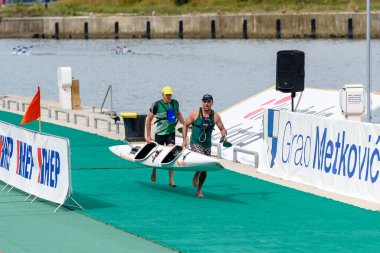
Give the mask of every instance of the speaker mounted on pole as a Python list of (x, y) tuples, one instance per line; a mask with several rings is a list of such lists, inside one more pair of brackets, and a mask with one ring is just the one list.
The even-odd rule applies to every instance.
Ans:
[(294, 111), (294, 97), (296, 96), (296, 92), (300, 92), (304, 91), (305, 65), (305, 56), (304, 52), (297, 50), (284, 50), (277, 53), (276, 76), (276, 90), (286, 93), (291, 93), (292, 103), (292, 111)]
[(305, 71), (304, 67), (305, 63), (305, 56), (304, 52), (297, 50), (284, 50), (277, 53), (276, 78), (276, 90), (286, 93), (299, 92), (304, 90), (304, 85)]

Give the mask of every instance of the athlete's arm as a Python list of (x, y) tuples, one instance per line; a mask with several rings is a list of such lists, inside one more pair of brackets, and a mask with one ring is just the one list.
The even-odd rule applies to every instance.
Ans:
[(151, 139), (151, 123), (154, 117), (153, 113), (151, 112), (149, 112), (147, 116), (146, 123), (146, 131), (147, 135), (146, 139), (147, 143), (150, 143)]
[(198, 111), (196, 110), (192, 112), (191, 112), (189, 117), (184, 122), (182, 132), (183, 140), (182, 147), (185, 148), (186, 148), (187, 144), (187, 130), (190, 125), (194, 122), (197, 116), (198, 115), (196, 115)]
[(177, 114), (178, 119), (181, 123), (183, 126), (185, 123), (185, 121), (181, 112), (179, 110), (178, 112), (178, 116)]
[(215, 123), (218, 127), (220, 131), (222, 136), (226, 136), (227, 134), (227, 130), (225, 128), (223, 123), (222, 122), (220, 115), (217, 113), (216, 112), (214, 117)]

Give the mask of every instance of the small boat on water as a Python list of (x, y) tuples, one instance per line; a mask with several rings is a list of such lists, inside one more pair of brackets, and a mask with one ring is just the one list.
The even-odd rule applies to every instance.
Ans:
[(224, 169), (220, 162), (212, 157), (200, 154), (187, 149), (183, 149), (182, 146), (176, 145), (169, 147), (157, 144), (156, 142), (151, 142), (141, 146), (120, 145), (109, 147), (110, 151), (122, 158), (132, 162), (159, 169), (181, 171), (214, 171)]
[(118, 47), (113, 50), (114, 51), (116, 55), (127, 55), (133, 52), (125, 46), (124, 47), (124, 48), (118, 46)]
[(16, 55), (30, 55), (32, 46), (26, 47), (22, 47), (18, 46), (17, 48), (13, 48), (11, 54)]

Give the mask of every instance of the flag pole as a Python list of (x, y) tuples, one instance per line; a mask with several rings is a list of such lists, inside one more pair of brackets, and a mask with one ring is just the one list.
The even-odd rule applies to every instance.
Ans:
[(39, 133), (41, 133), (41, 117), (39, 117)]

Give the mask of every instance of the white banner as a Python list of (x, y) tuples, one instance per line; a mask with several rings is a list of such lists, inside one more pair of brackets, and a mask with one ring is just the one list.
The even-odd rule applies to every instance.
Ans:
[[(228, 132), (227, 138), (233, 145), (244, 149), (261, 153), (262, 147), (263, 128), (262, 125), (264, 108), (291, 111), (291, 98), (289, 93), (282, 93), (275, 90), (275, 87), (272, 87), (235, 105), (220, 113), (224, 125)], [(305, 88), (298, 106), (297, 112), (313, 115), (321, 116), (338, 119), (344, 119), (339, 104), (339, 90), (326, 90), (309, 88)], [(247, 164), (254, 164), (254, 159), (252, 155), (241, 153), (238, 154), (238, 161)], [(380, 94), (372, 94), (372, 111), (380, 107)], [(224, 148), (222, 151), (222, 157), (229, 160), (233, 160), (233, 148)], [(219, 131), (216, 126), (213, 137), (213, 142), (219, 142), (220, 136)], [(296, 105), (302, 94), (297, 93), (294, 103)], [(217, 154), (217, 150), (213, 146), (213, 154)]]
[(71, 181), (70, 170), (69, 143), (68, 139), (38, 133), (31, 131), (0, 121), (0, 180), (27, 193), (52, 202), (63, 204), (68, 197), (71, 196)]
[(374, 202), (380, 203), (380, 180), (379, 176), (380, 164), (380, 126), (372, 124), (336, 119), (270, 109), (266, 109), (264, 113), (264, 137), (262, 162), (260, 164), (260, 172), (272, 175), (283, 179), (301, 183), (337, 193)]

